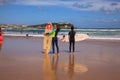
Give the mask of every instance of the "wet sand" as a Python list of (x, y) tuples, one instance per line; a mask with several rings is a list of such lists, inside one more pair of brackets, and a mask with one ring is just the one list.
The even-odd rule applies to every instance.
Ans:
[(120, 41), (116, 40), (85, 40), (80, 42), (76, 42), (76, 49), (74, 54), (69, 54), (68, 49), (68, 45), (70, 44), (63, 42), (59, 41), (60, 54), (59, 55), (45, 54), (43, 52), (43, 38), (28, 37), (5, 37), (4, 41), (0, 43), (0, 80), (119, 80), (120, 78)]

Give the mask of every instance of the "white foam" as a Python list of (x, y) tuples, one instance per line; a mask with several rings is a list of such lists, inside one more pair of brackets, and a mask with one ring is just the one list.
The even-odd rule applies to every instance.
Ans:
[(27, 34), (29, 35), (25, 34), (4, 34), (4, 36), (14, 36), (18, 37), (16, 36), (25, 37), (29, 37), (27, 36), (32, 37), (43, 37), (45, 35), (39, 34)]
[[(120, 40), (120, 37), (101, 37), (99, 36), (100, 37), (97, 36), (92, 37), (94, 36), (88, 36), (90, 37), (86, 39), (90, 39), (101, 40)], [(17, 37), (18, 36), (23, 37), (27, 37), (27, 34), (22, 34), (18, 33), (16, 34), (13, 33), (9, 34), (4, 34), (4, 36), (16, 36)], [(44, 35), (42, 34), (28, 34), (29, 37), (44, 37)], [(58, 35), (58, 39), (60, 36), (62, 35)]]
[(91, 39), (100, 40), (120, 40), (120, 38), (116, 38), (104, 37), (106, 38), (100, 37), (90, 37), (87, 39)]

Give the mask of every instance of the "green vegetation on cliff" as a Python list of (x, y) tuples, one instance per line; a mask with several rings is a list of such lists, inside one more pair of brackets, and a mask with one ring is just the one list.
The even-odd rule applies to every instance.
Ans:
[[(54, 25), (58, 25), (61, 29), (68, 29), (74, 24), (68, 23), (52, 23), (53, 27)], [(33, 28), (45, 28), (45, 27), (47, 23), (43, 24), (35, 25), (30, 25), (26, 27)]]

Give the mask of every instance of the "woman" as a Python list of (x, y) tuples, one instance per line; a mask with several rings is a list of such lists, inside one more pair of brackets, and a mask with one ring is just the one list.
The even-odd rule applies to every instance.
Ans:
[(56, 45), (57, 53), (59, 53), (58, 38), (57, 37), (58, 33), (60, 30), (60, 29), (56, 24), (55, 27), (52, 31), (52, 32), (48, 34), (52, 34), (52, 50), (54, 55), (55, 51), (55, 47)]

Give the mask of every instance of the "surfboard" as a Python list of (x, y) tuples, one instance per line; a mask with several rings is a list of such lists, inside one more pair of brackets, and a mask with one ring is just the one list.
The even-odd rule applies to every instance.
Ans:
[[(90, 37), (86, 34), (77, 34), (76, 33), (75, 38), (76, 43), (78, 41), (82, 41), (89, 38)], [(60, 40), (64, 42), (69, 42), (69, 36), (67, 35), (63, 36), (60, 36), (59, 39)]]
[(46, 51), (43, 51), (49, 53), (51, 48), (52, 38), (52, 34), (46, 34), (49, 33), (51, 31), (52, 31), (53, 28), (52, 23), (48, 23), (45, 28), (44, 41), (44, 45), (43, 43), (44, 49)]

